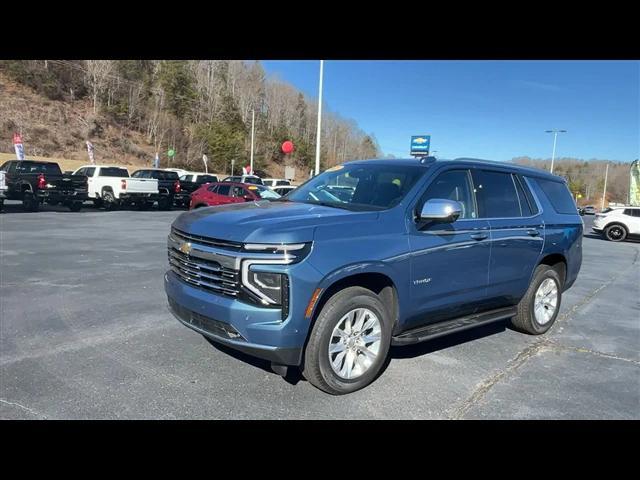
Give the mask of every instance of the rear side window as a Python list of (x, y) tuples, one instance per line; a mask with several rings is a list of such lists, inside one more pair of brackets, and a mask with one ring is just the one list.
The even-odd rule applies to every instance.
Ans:
[[(126, 169), (114, 167), (106, 167), (100, 169), (99, 176), (117, 177), (129, 177), (128, 171)], [(93, 173), (93, 169), (87, 169), (87, 175), (92, 177)]]
[(514, 183), (515, 183), (522, 212), (522, 216), (526, 217), (535, 215), (538, 211), (537, 207), (527, 187), (522, 180), (522, 179), (515, 175), (513, 175)]
[(216, 192), (218, 195), (229, 196), (231, 187), (231, 185), (221, 185), (223, 184), (219, 185), (217, 190)]
[(565, 183), (556, 181), (537, 178), (535, 180), (551, 203), (555, 211), (560, 214), (577, 214), (577, 207)]
[(636, 217), (640, 217), (640, 209), (625, 209), (624, 212), (625, 215)]
[(262, 185), (262, 183), (261, 179), (254, 177), (245, 177), (245, 179), (244, 183), (260, 185)]
[(281, 180), (276, 182), (276, 186), (285, 185), (290, 185), (290, 182), (286, 180)]
[(478, 203), (480, 218), (509, 218), (522, 216), (520, 202), (513, 177), (510, 173), (480, 170), (473, 172), (475, 189)]

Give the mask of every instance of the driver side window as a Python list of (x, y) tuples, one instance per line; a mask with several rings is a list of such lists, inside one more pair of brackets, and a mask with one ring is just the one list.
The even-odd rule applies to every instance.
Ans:
[(470, 174), (468, 170), (449, 170), (438, 175), (430, 184), (427, 188), (419, 204), (420, 209), (428, 199), (446, 199), (458, 201), (462, 206), (462, 212), (459, 218), (464, 219), (473, 219), (478, 218), (473, 192)]

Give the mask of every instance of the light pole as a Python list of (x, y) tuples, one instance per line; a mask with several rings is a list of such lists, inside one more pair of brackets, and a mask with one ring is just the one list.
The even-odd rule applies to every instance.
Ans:
[(323, 73), (323, 60), (321, 60), (320, 63), (319, 94), (318, 112), (317, 125), (316, 150), (315, 165), (315, 175), (319, 175), (320, 165), (320, 154), (321, 132), (321, 123), (322, 107)]
[(255, 110), (252, 110), (252, 120), (251, 141), (251, 145), (250, 164), (250, 168), (252, 174), (253, 172), (254, 150), (254, 132), (255, 114)]
[(609, 163), (606, 164), (605, 176), (604, 187), (603, 196), (601, 204), (601, 211), (604, 210), (604, 207), (606, 195), (607, 181), (608, 177), (608, 173)]
[(548, 130), (544, 132), (547, 133), (554, 133), (554, 139), (552, 157), (551, 164), (550, 173), (553, 173), (554, 162), (555, 156), (556, 147), (557, 135), (559, 133), (565, 133), (568, 131), (564, 130)]

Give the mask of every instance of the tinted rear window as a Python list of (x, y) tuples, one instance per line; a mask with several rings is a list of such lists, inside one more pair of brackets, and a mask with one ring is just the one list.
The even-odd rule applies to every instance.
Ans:
[(47, 174), (58, 175), (62, 174), (58, 164), (52, 163), (34, 162), (24, 161), (17, 164), (16, 171), (17, 172), (25, 174), (38, 174), (42, 173), (46, 175)]
[(480, 212), (479, 213), (481, 218), (505, 218), (518, 217), (522, 216), (518, 195), (512, 177), (510, 173), (479, 170), (473, 173), (476, 195)]
[(551, 203), (555, 211), (560, 214), (577, 214), (577, 207), (566, 185), (562, 182), (537, 178), (535, 180)]
[(100, 169), (99, 176), (120, 177), (129, 177), (129, 174), (127, 170), (122, 168), (112, 167), (105, 167)]

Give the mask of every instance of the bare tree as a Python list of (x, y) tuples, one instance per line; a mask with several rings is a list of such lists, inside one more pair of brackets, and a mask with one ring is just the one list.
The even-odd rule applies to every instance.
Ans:
[(108, 84), (113, 70), (114, 70), (114, 60), (85, 60), (86, 65), (87, 77), (92, 90), (93, 108), (94, 115), (97, 113), (98, 98)]

